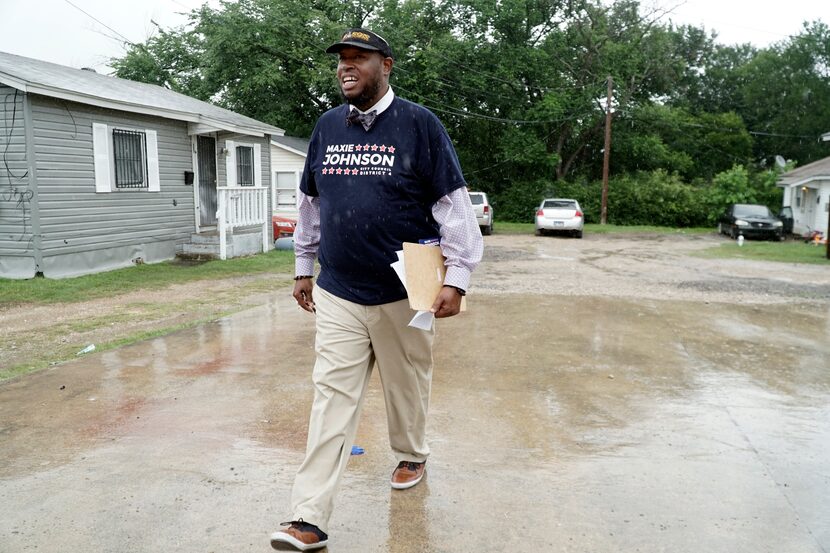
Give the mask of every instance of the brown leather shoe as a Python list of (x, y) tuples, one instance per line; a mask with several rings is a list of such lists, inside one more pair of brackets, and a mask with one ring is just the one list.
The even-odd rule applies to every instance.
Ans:
[(283, 551), (304, 551), (322, 548), (327, 545), (327, 534), (323, 532), (316, 526), (305, 522), (301, 519), (300, 520), (281, 523), (282, 526), (290, 526), (287, 529), (278, 531), (272, 534), (270, 538), (270, 542), (273, 549)]
[(393, 473), (391, 480), (391, 485), (393, 489), (405, 489), (413, 487), (421, 481), (425, 473), (425, 462), (417, 463), (418, 462), (401, 461)]

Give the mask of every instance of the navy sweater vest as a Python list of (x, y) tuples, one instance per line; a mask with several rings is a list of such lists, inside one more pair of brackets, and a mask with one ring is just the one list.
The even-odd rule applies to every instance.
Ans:
[(465, 185), (457, 156), (445, 129), (435, 115), (421, 106), (396, 97), (390, 106), (378, 116), (372, 128), (367, 133), (360, 124), (347, 125), (348, 104), (326, 111), (313, 131), (300, 188), (306, 195), (319, 197), (321, 219), (318, 257), (321, 267), (317, 285), (338, 297), (363, 305), (376, 305), (406, 299), (405, 290), (390, 264), (397, 260), (395, 252), (402, 249), (402, 243), (438, 237), (439, 229), (430, 210), (438, 199)]

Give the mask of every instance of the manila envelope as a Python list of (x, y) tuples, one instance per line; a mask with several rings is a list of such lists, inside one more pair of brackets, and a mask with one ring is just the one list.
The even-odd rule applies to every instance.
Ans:
[[(422, 311), (429, 311), (442, 288), (446, 270), (444, 263), (445, 259), (439, 246), (410, 243), (403, 243), (404, 261), (406, 273), (406, 286), (408, 294), (410, 307), (415, 310)], [(466, 298), (462, 297), (461, 310), (466, 311)]]

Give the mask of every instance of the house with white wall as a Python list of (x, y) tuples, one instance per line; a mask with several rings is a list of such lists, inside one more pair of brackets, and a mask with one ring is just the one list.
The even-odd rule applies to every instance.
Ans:
[(295, 220), (297, 216), (297, 203), (300, 179), (304, 168), (308, 150), (308, 140), (300, 138), (287, 136), (272, 136), (270, 149), (272, 193), (272, 208), (274, 216)]
[(778, 185), (784, 189), (783, 200), (783, 207), (791, 207), (793, 214), (793, 234), (804, 234), (810, 231), (818, 230), (828, 236), (828, 217), (830, 217), (830, 156), (780, 175)]

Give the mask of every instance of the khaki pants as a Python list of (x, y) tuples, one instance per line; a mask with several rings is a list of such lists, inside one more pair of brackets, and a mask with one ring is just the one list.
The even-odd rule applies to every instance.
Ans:
[(315, 390), (309, 425), (306, 456), (295, 479), (291, 500), (294, 520), (301, 518), (327, 532), (335, 495), (349, 459), (373, 365), (377, 361), (386, 407), (390, 443), (397, 461), (424, 462), (430, 453), (424, 435), (431, 388), (433, 331), (427, 332), (406, 326), (414, 315), (406, 300), (375, 306), (364, 306), (343, 300), (315, 286), (314, 295), (316, 306), (316, 361), (312, 378)]

